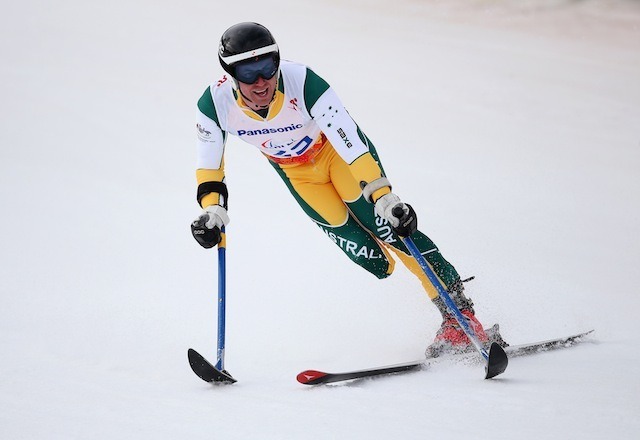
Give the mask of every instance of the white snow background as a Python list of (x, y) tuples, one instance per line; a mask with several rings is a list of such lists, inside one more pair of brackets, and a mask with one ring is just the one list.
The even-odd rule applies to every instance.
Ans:
[[(633, 439), (640, 429), (640, 356), (638, 336), (640, 237), (640, 2), (631, 0), (281, 1), (84, 1), (2, 0), (0, 19), (0, 257), (0, 439), (510, 439)], [(193, 375), (185, 355), (190, 346), (215, 361), (217, 272), (216, 252), (201, 249), (190, 236), (189, 223), (201, 212), (195, 201), (195, 104), (206, 86), (223, 75), (216, 54), (220, 33), (238, 21), (258, 21), (273, 30), (284, 58), (309, 64), (335, 88), (351, 114), (376, 145), (395, 192), (417, 209), (420, 226), (464, 276), (477, 276), (467, 289), (485, 326), (500, 322), (505, 339), (515, 344), (597, 329), (594, 337), (580, 347), (512, 360), (506, 373), (493, 380), (483, 380), (482, 366), (440, 363), (413, 374), (314, 388), (297, 384), (295, 374), (307, 368), (338, 371), (418, 360), (439, 326), (439, 316), (415, 279), (399, 264), (393, 276), (381, 282), (355, 265), (305, 216), (266, 161), (255, 149), (231, 138), (226, 161), (230, 200), (227, 260), (227, 368), (240, 382), (215, 388)]]

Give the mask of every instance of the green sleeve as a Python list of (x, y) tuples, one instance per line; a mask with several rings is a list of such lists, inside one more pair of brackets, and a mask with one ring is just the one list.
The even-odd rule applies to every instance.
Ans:
[(207, 87), (197, 104), (200, 111), (205, 115), (215, 122), (219, 127), (220, 125), (215, 107), (213, 103), (213, 98), (209, 87)]
[(304, 95), (305, 103), (306, 107), (309, 112), (323, 93), (330, 87), (328, 83), (314, 72), (308, 68), (307, 69), (304, 87)]

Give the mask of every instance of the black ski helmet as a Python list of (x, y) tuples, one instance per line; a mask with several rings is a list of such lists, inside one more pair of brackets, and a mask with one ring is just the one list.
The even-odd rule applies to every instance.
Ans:
[(224, 70), (235, 78), (235, 72), (234, 65), (242, 61), (250, 59), (258, 59), (273, 55), (277, 67), (279, 67), (280, 59), (279, 49), (273, 36), (267, 28), (257, 23), (251, 22), (243, 22), (232, 26), (224, 32), (221, 38), (219, 48), (219, 60)]

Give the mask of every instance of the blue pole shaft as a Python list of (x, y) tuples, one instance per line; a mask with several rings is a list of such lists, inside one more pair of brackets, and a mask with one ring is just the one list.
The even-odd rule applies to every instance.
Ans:
[(218, 327), (217, 350), (217, 359), (216, 368), (221, 371), (224, 371), (225, 334), (226, 294), (226, 235), (224, 225), (221, 229), (222, 240), (218, 245)]
[(465, 333), (483, 357), (488, 361), (489, 355), (477, 338), (474, 331), (469, 325), (466, 319), (457, 306), (429, 265), (426, 260), (410, 237), (401, 237), (403, 242), (410, 252), (412, 256), (416, 259), (423, 271), (437, 290), (439, 296), (444, 302), (448, 309), (454, 316)]

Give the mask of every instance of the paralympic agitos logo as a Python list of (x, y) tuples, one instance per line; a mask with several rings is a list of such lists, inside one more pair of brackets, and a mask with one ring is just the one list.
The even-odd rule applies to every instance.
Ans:
[(278, 133), (282, 133), (296, 130), (302, 128), (304, 124), (290, 124), (289, 126), (273, 128), (269, 128), (254, 130), (238, 130), (238, 136), (252, 136), (269, 134)]

